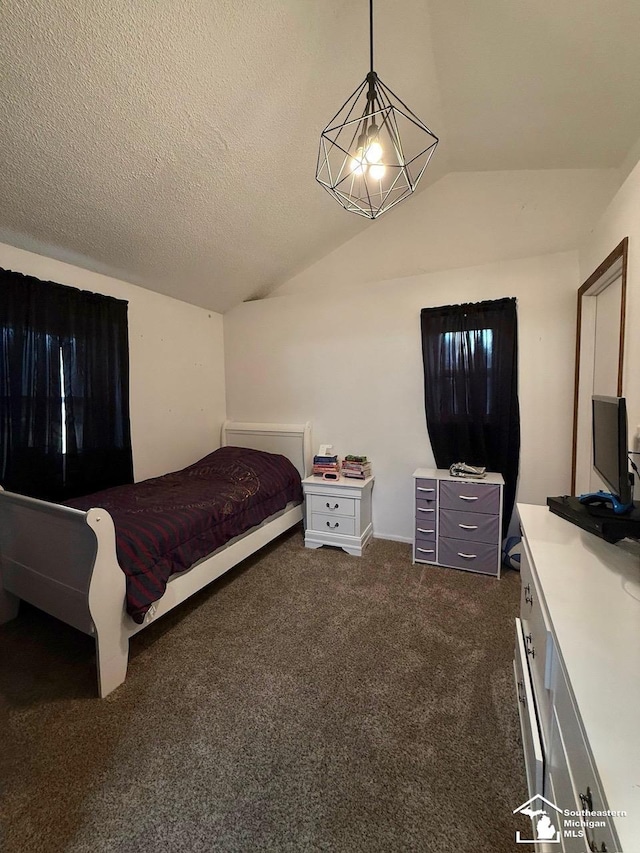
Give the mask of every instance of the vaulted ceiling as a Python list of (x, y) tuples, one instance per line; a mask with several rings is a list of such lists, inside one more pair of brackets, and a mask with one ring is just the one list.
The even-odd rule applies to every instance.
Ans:
[[(265, 293), (363, 229), (377, 225), (344, 212), (314, 180), (319, 132), (368, 71), (368, 3), (363, 0), (76, 0), (4, 0), (0, 5), (0, 239), (77, 263), (221, 312), (244, 300)], [(451, 171), (619, 167), (640, 135), (638, 91), (640, 80), (640, 4), (635, 0), (375, 0), (376, 68), (380, 76), (442, 139), (423, 185)]]

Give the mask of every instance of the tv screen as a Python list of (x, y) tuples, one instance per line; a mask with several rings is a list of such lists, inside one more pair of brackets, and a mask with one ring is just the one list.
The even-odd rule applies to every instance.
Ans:
[(623, 504), (631, 504), (632, 494), (629, 478), (628, 451), (628, 435), (625, 397), (592, 396), (593, 424), (593, 464), (596, 471), (605, 482), (615, 497)]

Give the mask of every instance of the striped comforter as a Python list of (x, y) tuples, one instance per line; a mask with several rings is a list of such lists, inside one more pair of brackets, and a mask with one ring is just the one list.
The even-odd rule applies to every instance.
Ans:
[(142, 623), (151, 604), (163, 596), (170, 575), (186, 569), (230, 540), (255, 526), (293, 501), (301, 502), (302, 494), (300, 476), (291, 462), (284, 456), (244, 448), (223, 447), (183, 470), (131, 485), (116, 487), (65, 502), (69, 506), (84, 510), (96, 507), (106, 509), (114, 519), (119, 563), (126, 575), (127, 611), (136, 623)]

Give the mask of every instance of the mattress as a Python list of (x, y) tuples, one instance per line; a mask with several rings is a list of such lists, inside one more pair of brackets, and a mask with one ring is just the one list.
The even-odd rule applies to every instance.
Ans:
[(115, 487), (65, 502), (67, 506), (83, 510), (100, 507), (108, 511), (114, 520), (118, 561), (126, 576), (126, 609), (133, 620), (141, 625), (148, 608), (163, 595), (171, 575), (188, 569), (201, 559), (281, 510), (289, 503), (302, 501), (301, 478), (295, 466), (284, 456), (245, 448), (223, 447), (182, 470), (134, 484)]

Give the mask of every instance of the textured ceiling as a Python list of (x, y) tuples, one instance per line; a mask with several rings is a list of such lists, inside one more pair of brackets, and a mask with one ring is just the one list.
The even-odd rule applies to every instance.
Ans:
[[(0, 239), (60, 257), (218, 311), (268, 291), (371, 224), (341, 210), (314, 181), (318, 133), (368, 71), (367, 0), (141, 0), (1, 0), (0, 14), (3, 48), (0, 58)], [(636, 0), (555, 0), (376, 0), (376, 67), (380, 75), (443, 140), (427, 173), (430, 182), (449, 171), (619, 166), (640, 132), (638, 108), (640, 5)]]

